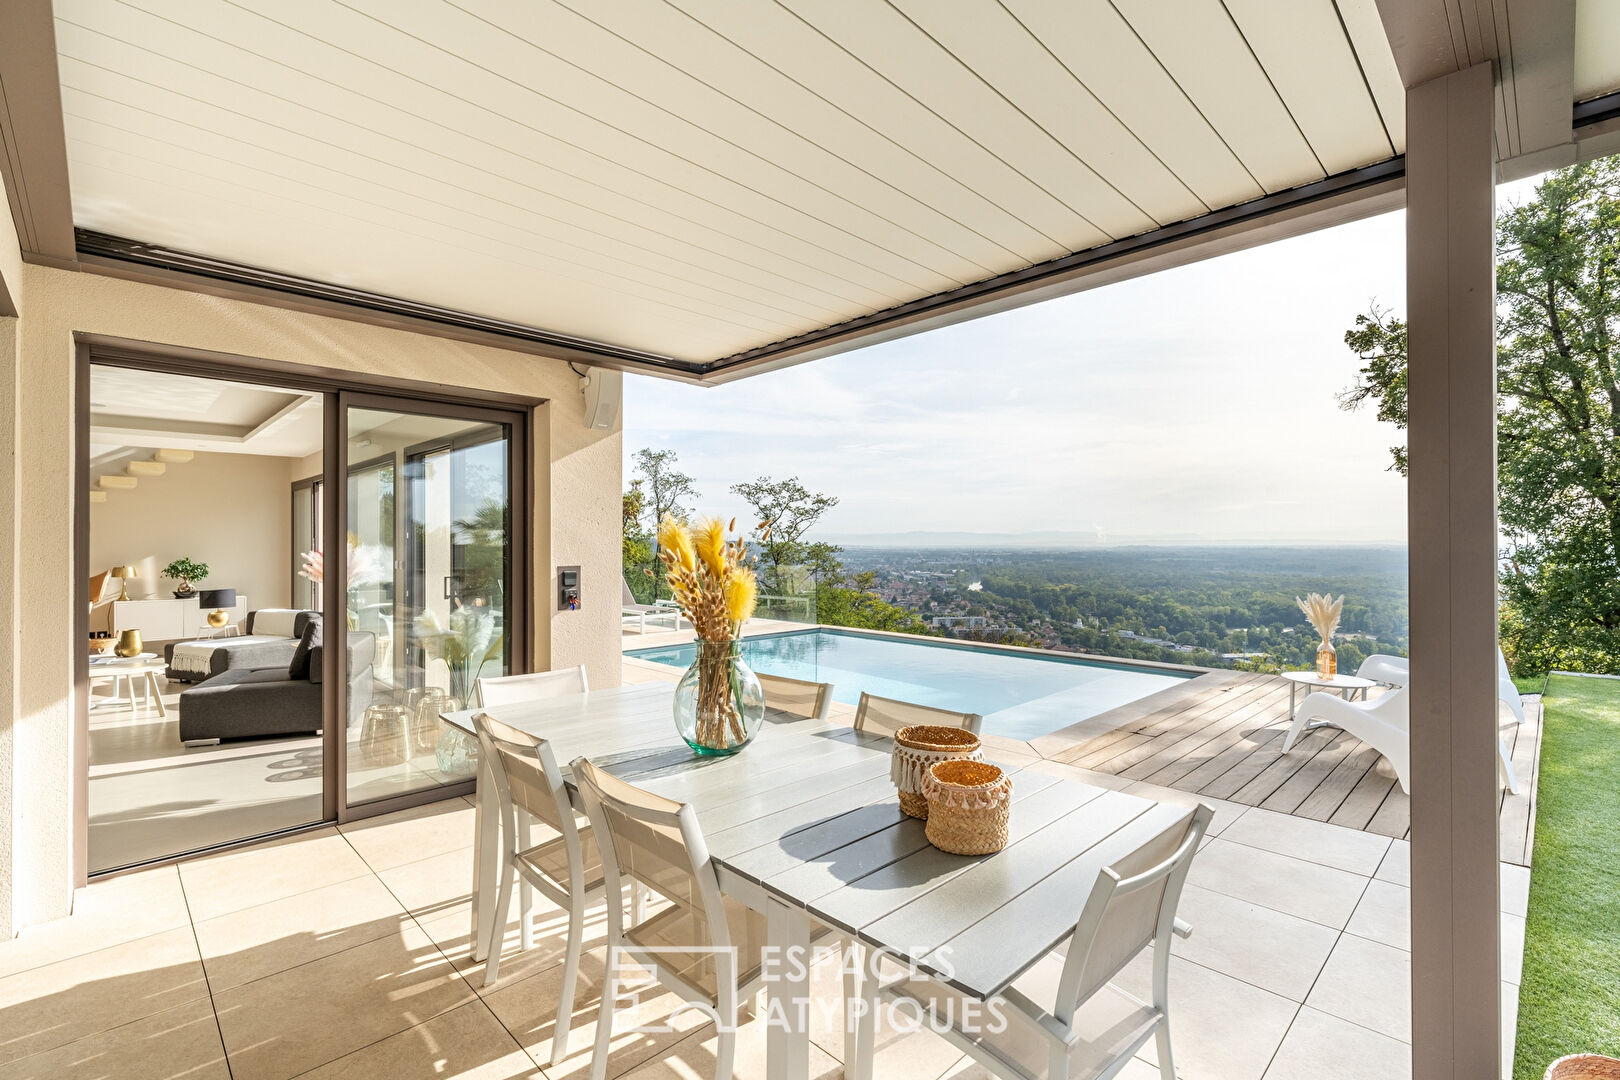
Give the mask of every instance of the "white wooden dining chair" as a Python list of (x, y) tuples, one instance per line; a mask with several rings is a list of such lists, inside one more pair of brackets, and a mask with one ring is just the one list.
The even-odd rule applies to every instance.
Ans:
[(978, 734), (982, 723), (982, 714), (964, 713), (882, 697), (863, 692), (860, 698), (853, 726), (857, 730), (890, 737), (903, 728), (915, 725), (931, 725), (962, 728)]
[(622, 906), (608, 905), (607, 958), (590, 1080), (604, 1080), (612, 1038), (612, 1020), (620, 983), (619, 965), (627, 960), (650, 970), (658, 983), (713, 1019), (718, 1027), (715, 1080), (732, 1080), (740, 1005), (761, 986), (762, 954), (766, 933), (764, 916), (722, 893), (693, 806), (669, 800), (619, 780), (582, 757), (572, 763), (573, 775), (600, 846), (606, 888), (610, 895), (628, 885), (643, 885), (670, 902), (652, 915), (624, 922)]
[[(500, 879), (495, 909), (498, 913), (488, 942), (484, 981), (486, 986), (497, 980), (504, 933), (504, 914), (509, 907), (514, 873), (528, 886), (566, 910), (569, 918), (563, 978), (559, 994), (551, 1061), (554, 1066), (565, 1058), (588, 904), (604, 895), (604, 875), (596, 838), (589, 824), (578, 822), (548, 742), (480, 712), (472, 717), (482, 752), (490, 764), (501, 822)], [(542, 823), (552, 835), (538, 844), (530, 843), (530, 831), (517, 828), (516, 813), (520, 809)], [(521, 911), (522, 949), (533, 947), (531, 916), (525, 904)]]
[[(906, 973), (881, 984), (875, 977), (865, 980), (866, 1009), (861, 1010), (865, 1030), (856, 1040), (855, 1077), (870, 1077), (873, 1040), (870, 1033), (878, 1001), (901, 1002), (993, 1075), (1011, 1080), (1104, 1080), (1115, 1075), (1150, 1038), (1155, 1039), (1162, 1080), (1176, 1080), (1170, 1034), (1169, 969), (1171, 935), (1189, 936), (1193, 928), (1175, 916), (1184, 881), (1214, 811), (1201, 803), (1189, 817), (1101, 870), (1068, 940), (1066, 955), (1050, 954), (988, 1003), (980, 1003), (942, 982), (922, 974)], [(1152, 949), (1152, 1001), (1141, 1001), (1110, 981), (1145, 949)]]
[(551, 671), (494, 677), (482, 677), (477, 680), (478, 705), (482, 708), (589, 692), (588, 680), (585, 667), (579, 666)]
[(764, 691), (767, 709), (778, 712), (811, 719), (826, 719), (832, 702), (833, 686), (828, 683), (821, 683), (759, 673), (755, 673)]

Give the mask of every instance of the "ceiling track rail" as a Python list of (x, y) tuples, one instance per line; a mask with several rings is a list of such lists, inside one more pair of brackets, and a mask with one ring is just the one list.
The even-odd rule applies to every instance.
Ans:
[(102, 260), (164, 273), (185, 275), (351, 309), (356, 308), (394, 318), (429, 323), (543, 349), (556, 349), (560, 358), (674, 373), (690, 377), (703, 375), (707, 365), (461, 311), (250, 266), (81, 228), (75, 230), (76, 246), (82, 268), (93, 268), (92, 261)]
[(1575, 104), (1573, 114), (1573, 128), (1577, 133), (1583, 128), (1606, 122), (1620, 117), (1620, 91)]

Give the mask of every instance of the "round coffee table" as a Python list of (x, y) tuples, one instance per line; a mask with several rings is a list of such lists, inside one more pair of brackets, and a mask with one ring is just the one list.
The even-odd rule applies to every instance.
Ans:
[(1298, 688), (1304, 686), (1310, 689), (1338, 693), (1347, 700), (1353, 700), (1359, 690), (1360, 697), (1365, 700), (1369, 689), (1376, 685), (1375, 681), (1351, 675), (1337, 674), (1327, 679), (1312, 671), (1288, 671), (1280, 674), (1290, 683), (1290, 718), (1295, 714)]
[[(159, 717), (166, 717), (167, 713), (156, 677), (165, 671), (165, 662), (155, 653), (141, 653), (134, 657), (105, 659), (96, 658), (89, 664), (88, 680), (93, 687), (98, 681), (112, 680), (114, 694), (112, 698), (92, 702), (92, 708), (120, 705), (127, 700), (131, 708), (135, 708), (134, 685), (139, 680), (143, 685), (143, 706), (149, 709), (155, 704)], [(127, 699), (119, 694), (119, 680), (123, 682), (127, 695)]]

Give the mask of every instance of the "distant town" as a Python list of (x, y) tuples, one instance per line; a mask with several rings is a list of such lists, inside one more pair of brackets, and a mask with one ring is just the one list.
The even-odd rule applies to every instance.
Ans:
[(1342, 667), (1352, 667), (1371, 652), (1405, 652), (1407, 639), (1404, 548), (1146, 548), (1088, 550), (847, 548), (841, 556), (849, 571), (870, 573), (871, 589), (884, 601), (918, 616), (932, 633), (962, 639), (1207, 666), (1283, 669), (1311, 665), (1317, 642), (1293, 600), (1311, 590), (1346, 595), (1343, 629), (1336, 639)]

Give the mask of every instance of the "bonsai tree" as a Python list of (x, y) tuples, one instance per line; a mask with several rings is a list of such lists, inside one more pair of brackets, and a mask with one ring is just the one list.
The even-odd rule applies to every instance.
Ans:
[(176, 596), (182, 598), (189, 596), (195, 591), (194, 583), (202, 581), (208, 576), (209, 566), (188, 557), (180, 557), (162, 568), (161, 575), (179, 582), (179, 586), (175, 591)]

